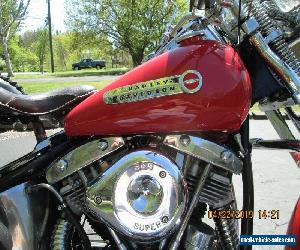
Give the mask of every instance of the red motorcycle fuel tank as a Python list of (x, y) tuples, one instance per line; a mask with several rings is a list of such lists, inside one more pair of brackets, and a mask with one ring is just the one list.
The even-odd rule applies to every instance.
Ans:
[(296, 245), (294, 246), (285, 246), (285, 250), (300, 250), (300, 196), (295, 206), (294, 211), (292, 215), (288, 226), (287, 235), (294, 235), (296, 238)]
[(223, 131), (233, 132), (238, 130), (248, 114), (251, 98), (251, 84), (248, 73), (238, 54), (231, 46), (214, 41), (202, 40), (194, 44), (189, 44), (174, 49), (154, 58), (123, 75), (81, 103), (70, 112), (65, 119), (65, 131), (68, 136), (93, 135), (122, 135), (152, 133)]

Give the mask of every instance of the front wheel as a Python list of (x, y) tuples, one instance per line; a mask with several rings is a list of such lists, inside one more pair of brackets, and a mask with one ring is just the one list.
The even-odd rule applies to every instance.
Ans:
[(76, 66), (75, 65), (74, 70), (78, 71), (76, 70), (79, 70), (79, 68), (80, 67)]
[(97, 65), (96, 68), (98, 70), (99, 70), (103, 68), (99, 65)]

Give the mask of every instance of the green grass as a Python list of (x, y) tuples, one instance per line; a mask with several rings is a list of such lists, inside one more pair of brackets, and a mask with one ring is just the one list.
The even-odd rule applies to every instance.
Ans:
[(36, 94), (46, 92), (53, 90), (71, 86), (82, 85), (90, 85), (95, 87), (98, 89), (100, 89), (110, 82), (110, 81), (106, 80), (108, 81), (90, 82), (85, 81), (71, 82), (59, 82), (55, 83), (51, 82), (35, 83), (29, 83), (23, 82), (25, 83), (20, 84), (24, 89), (25, 93), (30, 94)]
[(113, 68), (111, 69), (103, 69), (99, 70), (93, 69), (82, 70), (74, 71), (68, 71), (51, 73), (47, 73), (41, 74), (42, 73), (32, 74), (16, 74), (12, 79), (16, 80), (21, 79), (45, 78), (54, 77), (74, 77), (93, 76), (114, 75), (118, 75), (126, 73), (129, 69), (127, 68)]
[(41, 74), (42, 73), (38, 73), (36, 74), (18, 74), (13, 77), (11, 77), (11, 79), (16, 80), (16, 81), (20, 79), (30, 79), (43, 78), (54, 77), (50, 75), (52, 74), (47, 73)]
[(51, 74), (50, 75), (57, 77), (74, 77), (93, 76), (112, 75), (118, 75), (126, 73), (129, 69), (127, 68), (118, 68), (114, 69), (110, 69), (94, 70), (85, 70), (71, 71), (59, 72)]

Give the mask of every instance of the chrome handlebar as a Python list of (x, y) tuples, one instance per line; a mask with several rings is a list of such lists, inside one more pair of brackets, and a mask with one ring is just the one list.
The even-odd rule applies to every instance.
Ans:
[(299, 95), (300, 87), (300, 80), (296, 73), (285, 63), (273, 52), (267, 44), (262, 36), (258, 31), (257, 33), (251, 36), (249, 40), (250, 40), (251, 44), (256, 48), (258, 52), (261, 56), (267, 63), (278, 75), (283, 81), (284, 84), (291, 94), (293, 99), (296, 104), (300, 104), (300, 93)]
[[(233, 39), (236, 37), (231, 35), (237, 28), (237, 26), (239, 15), (242, 21), (242, 29), (244, 33), (245, 37), (249, 37), (249, 40), (256, 49), (261, 56), (265, 61), (278, 75), (281, 78), (287, 89), (290, 92), (295, 104), (300, 104), (300, 81), (299, 77), (294, 70), (290, 68), (287, 64), (272, 51), (268, 44), (268, 39), (273, 39), (269, 37), (264, 38), (259, 30), (259, 25), (255, 18), (248, 14), (249, 11), (246, 6), (243, 2), (241, 8), (239, 8), (239, 0), (233, 0), (230, 5), (222, 8), (217, 8), (218, 12), (213, 18), (223, 19), (220, 26), (224, 25), (229, 23), (229, 28), (228, 26), (223, 28), (227, 35), (233, 37), (232, 42), (235, 43), (240, 39)], [(270, 36), (275, 35), (275, 39), (278, 34), (274, 30), (274, 34), (270, 34)], [(231, 19), (226, 21), (226, 14), (228, 15), (227, 19)], [(239, 13), (239, 9), (242, 11)]]
[[(214, 7), (209, 12), (208, 23), (213, 23), (217, 18), (220, 22), (220, 27), (227, 35), (232, 44), (236, 44), (240, 41), (235, 33), (237, 29), (239, 15), (242, 21), (242, 29), (244, 37), (248, 37), (251, 43), (265, 61), (278, 75), (283, 81), (286, 87), (291, 94), (295, 104), (300, 104), (300, 80), (298, 75), (282, 60), (272, 51), (268, 44), (268, 37), (264, 38), (259, 30), (259, 25), (255, 18), (248, 15), (248, 11), (246, 4), (242, 4), (241, 8), (239, 8), (239, 0), (233, 0), (225, 5), (222, 0), (216, 0)], [(198, 34), (193, 28), (193, 25), (198, 22), (198, 24), (202, 22), (203, 17), (196, 15), (195, 11), (198, 1), (194, 1), (194, 7), (191, 12), (182, 17), (175, 27), (171, 27), (177, 11), (175, 11), (169, 23), (165, 34), (154, 54), (146, 59), (150, 59), (176, 46), (182, 36), (183, 38), (191, 33), (195, 35), (200, 35), (202, 30), (198, 30)]]
[(196, 20), (200, 17), (192, 13), (187, 13), (186, 15), (182, 17), (176, 25), (177, 26), (171, 27), (171, 25), (168, 31), (163, 34), (163, 37), (160, 42), (159, 45), (153, 53), (147, 56), (144, 60), (144, 62), (149, 60), (154, 57), (172, 48), (172, 47), (176, 47), (177, 43), (177, 38), (185, 33), (196, 21)]

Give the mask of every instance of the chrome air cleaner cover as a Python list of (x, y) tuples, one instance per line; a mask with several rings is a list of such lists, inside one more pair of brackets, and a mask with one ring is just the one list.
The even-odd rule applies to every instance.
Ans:
[(178, 226), (186, 205), (186, 194), (187, 190), (181, 173), (177, 166), (170, 160), (166, 157), (157, 152), (150, 150), (141, 150), (130, 153), (122, 158), (107, 170), (87, 188), (86, 195), (86, 202), (89, 209), (95, 216), (102, 220), (115, 230), (140, 242), (144, 242), (162, 239), (170, 233)]

